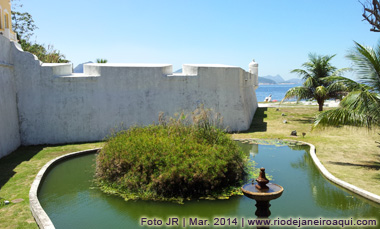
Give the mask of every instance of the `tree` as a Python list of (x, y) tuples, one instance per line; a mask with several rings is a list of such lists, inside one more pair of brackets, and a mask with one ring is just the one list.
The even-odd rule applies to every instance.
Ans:
[(96, 63), (106, 63), (109, 61), (106, 59), (96, 59)]
[(360, 2), (362, 4), (364, 11), (362, 15), (364, 18), (364, 20), (368, 21), (373, 27), (373, 28), (369, 30), (375, 32), (380, 32), (380, 5), (378, 0), (374, 0), (370, 1), (371, 0), (366, 0), (364, 3)]
[(319, 111), (323, 110), (324, 101), (331, 98), (340, 98), (348, 92), (350, 85), (350, 80), (346, 78), (341, 76), (342, 73), (349, 70), (348, 68), (338, 69), (330, 64), (331, 59), (336, 55), (328, 56), (329, 55), (324, 56), (313, 54), (309, 54), (309, 62), (305, 62), (302, 66), (306, 69), (295, 69), (290, 72), (292, 73), (296, 73), (300, 75), (305, 81), (302, 86), (290, 88), (287, 92), (284, 98), (281, 103), (285, 100), (291, 98), (297, 98), (298, 101), (302, 99), (315, 99), (319, 106)]
[(64, 55), (62, 54), (51, 45), (46, 46), (42, 44), (34, 43), (30, 42), (30, 38), (34, 35), (34, 31), (39, 28), (36, 26), (31, 14), (27, 12), (19, 12), (18, 9), (22, 8), (22, 4), (18, 4), (19, 0), (12, 0), (12, 19), (13, 31), (17, 33), (17, 38), (23, 50), (31, 53), (37, 56), (40, 61), (47, 63), (66, 63), (70, 61), (66, 60)]
[(380, 43), (374, 49), (370, 47), (366, 47), (355, 42), (355, 47), (346, 57), (352, 61), (355, 67), (354, 68), (359, 78), (364, 83), (355, 83), (357, 84), (356, 88), (345, 97), (340, 103), (340, 107), (334, 110), (326, 111), (317, 116), (314, 127), (332, 125), (336, 126), (343, 125), (363, 126), (370, 128), (375, 125), (376, 126), (380, 126)]
[(38, 28), (35, 24), (33, 19), (31, 15), (29, 13), (25, 12), (21, 13), (22, 12), (12, 11), (12, 22), (13, 30), (17, 35), (17, 39), (19, 40), (23, 39), (25, 40), (29, 40), (32, 35), (34, 34), (33, 31)]
[(19, 12), (19, 10), (24, 6), (18, 2), (20, 2), (20, 0), (12, 0), (12, 8), (11, 12), (12, 26), (13, 31), (17, 34), (17, 39), (19, 40), (23, 39), (25, 40), (29, 40), (32, 35), (34, 34), (34, 30), (38, 29), (38, 27), (36, 26), (31, 14), (27, 12)]

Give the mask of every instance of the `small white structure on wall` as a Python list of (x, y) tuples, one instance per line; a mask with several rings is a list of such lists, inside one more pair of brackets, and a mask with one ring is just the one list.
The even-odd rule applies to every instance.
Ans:
[(113, 128), (122, 126), (127, 128), (132, 125), (148, 125), (158, 121), (158, 116), (161, 111), (170, 116), (181, 111), (192, 112), (201, 104), (222, 115), (224, 125), (232, 131), (241, 131), (249, 128), (257, 107), (255, 90), (258, 84), (257, 63), (253, 62), (249, 65), (249, 73), (238, 67), (223, 65), (199, 65), (187, 64), (183, 65), (183, 72), (179, 74), (172, 74), (172, 64), (85, 64), (83, 73), (72, 73), (72, 64), (43, 64), (32, 55), (21, 50), (8, 40), (0, 37), (0, 157), (9, 153), (20, 145), (55, 144), (103, 140)]

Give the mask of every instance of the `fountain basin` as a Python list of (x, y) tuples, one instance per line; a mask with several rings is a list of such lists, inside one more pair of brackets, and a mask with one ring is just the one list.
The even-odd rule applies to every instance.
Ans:
[(280, 185), (269, 183), (267, 185), (269, 189), (265, 190), (259, 190), (256, 186), (256, 182), (255, 184), (249, 183), (251, 184), (245, 184), (241, 189), (245, 196), (250, 197), (248, 198), (254, 199), (260, 201), (268, 201), (273, 200), (279, 198), (282, 194), (284, 190)]

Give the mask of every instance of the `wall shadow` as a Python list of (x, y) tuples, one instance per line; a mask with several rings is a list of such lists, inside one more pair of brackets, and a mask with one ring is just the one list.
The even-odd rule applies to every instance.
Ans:
[(267, 131), (267, 123), (263, 121), (265, 120), (263, 119), (267, 117), (266, 111), (269, 109), (266, 107), (258, 107), (253, 118), (251, 125), (249, 129), (245, 131), (241, 131), (240, 133), (257, 132), (263, 132)]
[(36, 146), (20, 147), (16, 150), (10, 154), (0, 159), (0, 190), (16, 173), (14, 170), (18, 165), (25, 161), (28, 161), (39, 152), (43, 149), (43, 146), (39, 145), (41, 146)]

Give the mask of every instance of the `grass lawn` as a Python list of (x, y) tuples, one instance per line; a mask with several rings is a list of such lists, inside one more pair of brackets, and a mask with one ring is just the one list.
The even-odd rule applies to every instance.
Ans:
[(94, 148), (101, 147), (103, 143), (88, 143), (86, 144), (76, 144), (60, 146), (39, 146), (21, 147), (8, 156), (0, 159), (0, 197), (10, 201), (17, 199), (25, 199), (21, 202), (0, 207), (0, 228), (38, 228), (31, 213), (29, 206), (29, 190), (32, 183), (39, 170), (49, 161), (57, 157), (69, 153)]
[[(335, 176), (343, 180), (374, 193), (380, 196), (380, 149), (375, 141), (380, 139), (379, 130), (368, 131), (363, 128), (356, 128), (342, 127), (311, 131), (311, 125), (318, 110), (318, 106), (290, 106), (280, 107), (278, 112), (275, 107), (265, 108), (258, 108), (250, 130), (243, 133), (232, 134), (233, 139), (250, 138), (289, 139), (305, 141), (314, 144), (317, 150), (317, 155), (326, 168)], [(6, 157), (0, 159), (0, 196), (8, 200), (24, 199), (24, 201), (0, 207), (0, 228), (38, 228), (30, 211), (28, 194), (31, 185), (36, 175), (42, 166), (53, 158), (68, 153), (93, 148), (101, 147), (103, 143), (89, 143), (85, 144), (76, 144), (60, 146), (40, 146), (22, 147)], [(295, 137), (289, 135), (292, 130), (297, 130), (299, 136)], [(302, 132), (306, 133), (306, 137), (302, 137)], [(282, 120), (288, 120), (285, 125)]]

